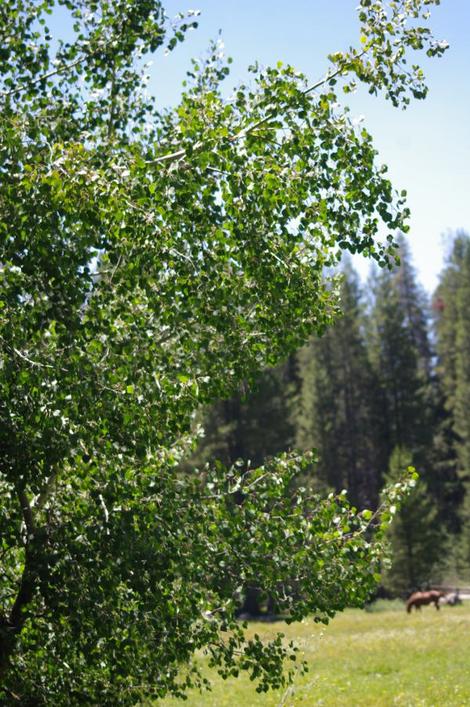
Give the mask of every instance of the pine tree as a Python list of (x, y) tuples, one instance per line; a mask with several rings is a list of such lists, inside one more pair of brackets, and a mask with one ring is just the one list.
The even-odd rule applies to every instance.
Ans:
[[(405, 241), (400, 238), (400, 268), (372, 276), (373, 302), (368, 330), (369, 354), (378, 380), (382, 414), (382, 425), (380, 439), (384, 469), (388, 468), (384, 481), (391, 480), (409, 464), (417, 467), (420, 477), (416, 490), (400, 511), (390, 534), (392, 566), (384, 577), (384, 586), (395, 593), (401, 593), (438, 580), (439, 563), (447, 540), (447, 529), (442, 520), (445, 502), (454, 490), (449, 484), (448, 469), (442, 469), (442, 462), (432, 445), (436, 420), (439, 416), (438, 393), (432, 370), (433, 357), (428, 330), (428, 309), (427, 298), (418, 284)], [(441, 452), (448, 440), (442, 427)]]
[(294, 356), (285, 363), (273, 369), (267, 369), (260, 374), (256, 382), (248, 389), (243, 385), (237, 395), (229, 399), (220, 401), (204, 411), (201, 418), (204, 436), (190, 464), (199, 465), (209, 460), (217, 459), (228, 465), (241, 461), (255, 465), (260, 465), (268, 458), (293, 448), (294, 432), (292, 417), (292, 405), (296, 373)]
[(378, 410), (376, 404), (375, 381), (367, 356), (363, 333), (362, 298), (358, 278), (350, 263), (346, 263), (343, 269), (343, 277), (341, 289), (341, 303), (342, 315), (323, 337), (314, 339), (299, 353), (299, 364), (301, 383), (297, 420), (297, 444), (302, 449), (317, 448), (319, 460), (317, 469), (320, 479), (335, 490), (347, 489), (351, 501), (360, 506), (375, 506), (378, 497), (379, 485), (377, 474), (379, 463), (376, 446)]
[(381, 413), (381, 432), (380, 436), (381, 456), (386, 470), (395, 447), (410, 449), (413, 456), (413, 462), (424, 469), (427, 464), (432, 436), (432, 418), (431, 355), (425, 310), (425, 297), (417, 285), (409, 255), (402, 240), (400, 256), (400, 268), (390, 271), (374, 272), (371, 277), (372, 304), (368, 327), (368, 344), (369, 356), (378, 382)]
[[(421, 480), (399, 510), (395, 519), (388, 532), (389, 536), (391, 565), (383, 574), (383, 586), (394, 595), (405, 595), (415, 590), (439, 581), (445, 558), (446, 537), (437, 521), (437, 509), (427, 489), (426, 483)], [(390, 468), (385, 480), (393, 483), (411, 462), (413, 456), (410, 451), (396, 446), (390, 460)]]
[(418, 357), (418, 367), (427, 379), (431, 375), (432, 363), (432, 353), (429, 335), (429, 321), (430, 315), (428, 298), (422, 287), (418, 284), (415, 270), (412, 264), (411, 255), (408, 243), (402, 233), (397, 239), (400, 265), (393, 273), (393, 279), (403, 311), (405, 324), (412, 337)]
[(434, 297), (436, 342), (438, 358), (437, 369), (443, 392), (448, 434), (452, 439), (453, 445), (448, 451), (448, 463), (453, 465), (466, 496), (460, 508), (461, 537), (457, 554), (458, 569), (462, 575), (470, 575), (470, 386), (470, 239), (468, 235), (461, 233), (456, 235), (450, 255)]
[(433, 423), (433, 438), (431, 456), (431, 463), (432, 473), (428, 478), (428, 485), (430, 492), (436, 500), (439, 511), (438, 519), (447, 529), (452, 534), (458, 534), (461, 530), (462, 520), (460, 516), (461, 507), (464, 490), (462, 481), (459, 477), (457, 451), (457, 438), (453, 428), (452, 415), (446, 407), (444, 394), (440, 380), (438, 376), (434, 382), (436, 394), (435, 415)]

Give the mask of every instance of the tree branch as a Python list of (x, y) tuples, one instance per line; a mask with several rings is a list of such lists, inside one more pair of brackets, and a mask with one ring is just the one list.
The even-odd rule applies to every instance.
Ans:
[(69, 70), (84, 61), (89, 55), (84, 55), (69, 64), (64, 64), (47, 73), (40, 76), (15, 88), (8, 91), (0, 91), (0, 97), (7, 97), (21, 93), (31, 87), (54, 76)]
[(24, 568), (16, 598), (8, 617), (3, 614), (0, 618), (0, 679), (8, 669), (11, 657), (15, 649), (16, 640), (22, 629), (27, 617), (24, 610), (32, 601), (36, 587), (36, 575), (33, 569), (30, 551), (27, 548)]
[(8, 616), (0, 613), (0, 679), (8, 669), (11, 657), (15, 649), (16, 637), (20, 634), (27, 617), (24, 610), (32, 601), (36, 587), (37, 575), (34, 558), (35, 553), (29, 541), (34, 538), (35, 526), (30, 504), (24, 488), (17, 487), (16, 490), (28, 536), (25, 551), (25, 560), (22, 574), (15, 600)]
[(43, 489), (38, 496), (34, 498), (31, 504), (31, 508), (35, 507), (38, 511), (42, 510), (42, 509), (50, 496), (52, 492), (59, 473), (60, 472), (56, 471), (49, 476), (45, 485)]
[(29, 536), (34, 535), (35, 527), (31, 506), (25, 490), (22, 488), (17, 487), (17, 493), (23, 517), (24, 522)]
[[(249, 134), (265, 123), (274, 118), (277, 114), (275, 111), (271, 111), (260, 120), (242, 129), (236, 134), (229, 138), (229, 142), (235, 142)], [(308, 87), (301, 93), (302, 97), (308, 95), (338, 76), (346, 72), (345, 67), (340, 67), (333, 71), (329, 71), (324, 77)], [(186, 152), (184, 148), (148, 161), (149, 164), (156, 164), (176, 160), (185, 156)], [(198, 141), (193, 148), (193, 152), (204, 146), (203, 141)], [(363, 57), (366, 53), (368, 49), (363, 49), (357, 56), (358, 59)]]
[(29, 358), (16, 348), (13, 348), (14, 353), (15, 353), (20, 357), (32, 365), (40, 367), (49, 368), (53, 368), (55, 367), (49, 364), (44, 364), (33, 360)]
[[(245, 136), (275, 117), (277, 115), (275, 111), (270, 111), (265, 117), (241, 130), (234, 136), (229, 140), (234, 142)], [(304, 96), (308, 95), (316, 90), (326, 83), (333, 79), (337, 76), (344, 72), (344, 68), (339, 68), (332, 72), (328, 72), (324, 77), (304, 90), (300, 95)], [(358, 56), (362, 56), (365, 52), (364, 51)]]

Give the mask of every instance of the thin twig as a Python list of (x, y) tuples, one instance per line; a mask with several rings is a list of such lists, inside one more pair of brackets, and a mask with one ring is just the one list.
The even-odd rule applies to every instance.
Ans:
[(22, 353), (17, 349), (13, 347), (13, 351), (19, 356), (23, 359), (25, 360), (32, 365), (40, 367), (53, 368), (55, 367), (49, 364), (45, 364), (32, 360)]

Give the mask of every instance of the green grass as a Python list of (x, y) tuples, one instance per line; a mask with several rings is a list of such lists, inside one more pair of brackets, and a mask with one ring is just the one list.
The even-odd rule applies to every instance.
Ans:
[(396, 603), (388, 609), (382, 605), (380, 611), (348, 610), (334, 619), (329, 626), (319, 626), (310, 621), (286, 626), (280, 623), (270, 624), (250, 624), (250, 630), (268, 638), (281, 629), (289, 639), (295, 638), (311, 668), (306, 675), (297, 677), (292, 686), (286, 690), (259, 695), (247, 677), (224, 681), (215, 672), (207, 670), (206, 674), (213, 682), (213, 692), (193, 693), (185, 703), (170, 699), (158, 702), (159, 707), (175, 707), (184, 703), (189, 707), (267, 707), (299, 705), (346, 706), (374, 706), (397, 705), (411, 707), (462, 707), (470, 704), (470, 602), (460, 607), (444, 607), (438, 612), (432, 607), (424, 607), (420, 613), (406, 614), (404, 607), (398, 612)]

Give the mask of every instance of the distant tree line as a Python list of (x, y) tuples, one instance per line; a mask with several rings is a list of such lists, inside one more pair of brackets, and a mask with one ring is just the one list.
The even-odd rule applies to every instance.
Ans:
[[(390, 532), (390, 559), (383, 572), (383, 588), (393, 594), (405, 594), (412, 589), (445, 579), (466, 579), (470, 576), (470, 236), (460, 232), (455, 236), (435, 293), (430, 299), (417, 282), (406, 241), (400, 237), (400, 266), (393, 270), (375, 270), (363, 287), (350, 261), (344, 263), (338, 278), (342, 314), (323, 336), (314, 338), (283, 365), (263, 372), (254, 390), (241, 389), (237, 396), (220, 402), (202, 413), (205, 434), (192, 461), (201, 464), (215, 457), (227, 463), (256, 464), (287, 449), (316, 449), (318, 458), (303, 482), (315, 490), (347, 490), (350, 500), (359, 508), (378, 508), (382, 486), (393, 481), (408, 464), (416, 467), (421, 479), (411, 497), (399, 511)], [(248, 591), (247, 610), (255, 611), (257, 599)]]

